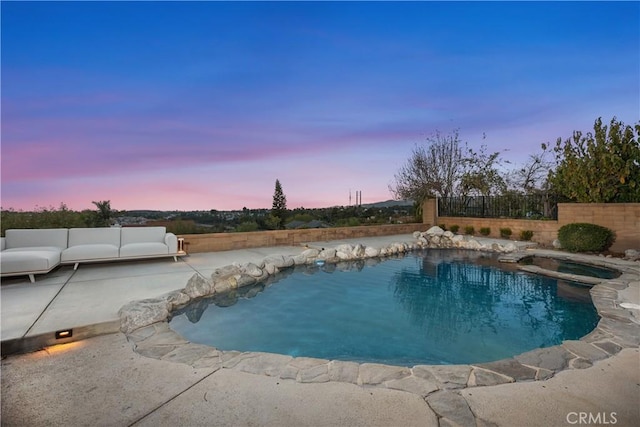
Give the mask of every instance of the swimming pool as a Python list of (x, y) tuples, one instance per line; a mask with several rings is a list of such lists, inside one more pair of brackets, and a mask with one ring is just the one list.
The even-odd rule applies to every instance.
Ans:
[(451, 250), (427, 250), (367, 264), (363, 261), (334, 265), (297, 267), (277, 276), (273, 282), (239, 290), (214, 298), (201, 300), (173, 313), (170, 327), (190, 341), (210, 345), (222, 350), (256, 351), (322, 358), (407, 366), (419, 364), (457, 364), (486, 362), (506, 358), (532, 349), (560, 344), (564, 340), (582, 337), (594, 328), (599, 319), (587, 289), (550, 278), (524, 273), (497, 262), (497, 256), (489, 253)]
[(534, 265), (549, 270), (564, 273), (592, 277), (606, 279), (611, 279), (619, 277), (621, 273), (617, 271), (605, 267), (601, 267), (569, 261), (550, 258), (534, 256), (523, 258), (520, 264), (527, 265)]

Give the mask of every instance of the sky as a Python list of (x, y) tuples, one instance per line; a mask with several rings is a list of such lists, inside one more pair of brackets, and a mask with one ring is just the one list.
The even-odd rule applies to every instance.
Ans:
[(416, 145), (421, 145), (437, 131), (446, 135), (458, 130), (461, 140), (477, 151), (483, 143), (489, 152), (499, 151), (515, 167), (540, 151), (540, 144), (570, 137), (576, 129), (587, 133), (599, 116), (606, 124), (614, 117), (630, 125), (640, 118), (640, 2), (624, 2), (54, 2), (1, 2), (1, 207), (24, 210), (65, 205), (73, 210), (94, 209), (92, 201), (109, 200), (114, 210), (227, 210), (271, 207), (276, 179), (280, 181), (289, 208), (345, 205), (361, 190), (363, 204), (392, 199), (389, 187)]

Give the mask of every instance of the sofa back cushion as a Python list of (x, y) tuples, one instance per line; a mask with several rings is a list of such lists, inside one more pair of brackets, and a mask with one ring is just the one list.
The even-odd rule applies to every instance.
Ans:
[(120, 248), (121, 233), (120, 228), (103, 227), (99, 228), (71, 228), (69, 231), (69, 247), (81, 245), (98, 244), (109, 244)]
[(154, 242), (165, 243), (166, 227), (123, 227), (121, 233), (121, 246), (133, 243), (141, 243)]
[(33, 247), (57, 247), (63, 249), (67, 248), (68, 238), (68, 229), (64, 228), (56, 229), (10, 229), (5, 231), (5, 237), (6, 249)]

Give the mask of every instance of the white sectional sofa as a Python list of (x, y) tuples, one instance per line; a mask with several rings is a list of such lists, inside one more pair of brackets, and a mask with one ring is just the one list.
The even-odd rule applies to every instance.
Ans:
[(186, 254), (178, 251), (178, 238), (172, 233), (167, 233), (165, 227), (114, 227), (110, 228), (33, 229), (19, 229), (7, 230), (1, 241), (0, 262), (0, 272), (2, 276), (28, 275), (31, 281), (35, 283), (35, 274), (45, 274), (61, 264), (73, 264), (76, 270), (80, 263), (163, 257), (172, 256), (177, 262), (177, 257)]

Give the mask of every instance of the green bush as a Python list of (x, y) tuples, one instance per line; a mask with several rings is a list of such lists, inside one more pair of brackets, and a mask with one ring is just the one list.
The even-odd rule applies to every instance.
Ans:
[(446, 231), (447, 229), (446, 230), (446, 225), (444, 224), (440, 224), (438, 225), (442, 230)]
[(255, 231), (259, 230), (259, 225), (254, 221), (246, 221), (248, 222), (243, 222), (236, 227), (236, 231), (239, 232), (248, 232)]
[(512, 234), (512, 230), (510, 228), (506, 227), (507, 228), (500, 228), (500, 236), (503, 238), (509, 239), (510, 238)]
[(453, 233), (457, 233), (459, 230), (459, 225), (453, 225), (450, 227), (450, 231)]
[(481, 228), (480, 229), (480, 234), (484, 236), (486, 236), (490, 235), (491, 231), (492, 230), (488, 227), (483, 227)]
[(473, 235), (475, 232), (475, 231), (474, 227), (469, 225), (470, 226), (465, 226), (465, 234), (469, 235)]
[(522, 230), (520, 233), (520, 240), (525, 241), (529, 241), (532, 239), (533, 235), (533, 231), (531, 230)]
[(614, 232), (607, 228), (595, 224), (585, 223), (571, 223), (560, 228), (558, 232), (558, 239), (563, 249), (573, 252), (601, 252), (607, 250), (614, 242), (616, 237)]

